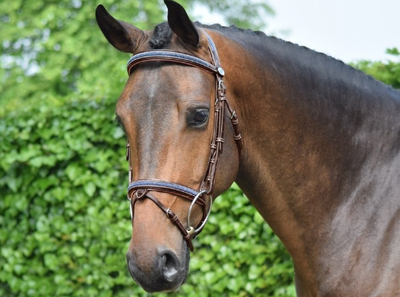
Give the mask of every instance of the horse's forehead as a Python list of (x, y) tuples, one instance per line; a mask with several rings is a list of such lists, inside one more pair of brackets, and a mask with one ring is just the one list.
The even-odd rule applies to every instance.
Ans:
[(172, 64), (168, 65), (149, 67), (142, 67), (135, 72), (130, 76), (124, 89), (118, 101), (116, 113), (125, 122), (124, 118), (127, 117), (131, 120), (147, 121), (152, 120), (155, 116), (159, 119), (170, 115), (171, 111), (184, 108), (192, 104), (205, 103), (209, 103), (212, 90), (213, 90), (213, 77), (194, 67), (184, 66)]
[(160, 101), (159, 97), (165, 99), (166, 95), (169, 91), (170, 88), (168, 87), (170, 79), (161, 69), (153, 68), (155, 69), (149, 68), (142, 69), (142, 68), (137, 70), (130, 76), (120, 97), (118, 102), (117, 109), (131, 109), (137, 107), (143, 107), (150, 104), (154, 101)]
[(202, 93), (207, 93), (211, 88), (213, 76), (205, 73), (198, 68), (165, 62), (160, 62), (164, 65), (154, 65), (154, 67), (146, 67), (139, 69), (139, 71), (130, 76), (120, 99), (125, 100), (141, 101), (146, 100), (158, 100), (158, 98), (167, 98), (171, 97), (171, 100), (182, 99), (189, 99), (191, 95)]
[(143, 70), (139, 74), (129, 78), (127, 85), (132, 93), (130, 97), (134, 100), (144, 103), (150, 103), (161, 96), (163, 92), (161, 91), (167, 91), (169, 77), (159, 69), (151, 69), (149, 70)]

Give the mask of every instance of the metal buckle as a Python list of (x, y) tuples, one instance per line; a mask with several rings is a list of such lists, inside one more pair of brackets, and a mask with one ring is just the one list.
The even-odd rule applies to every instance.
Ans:
[[(216, 83), (215, 103), (214, 104), (215, 112), (214, 119), (215, 123), (213, 139), (211, 146), (210, 160), (206, 171), (207, 177), (201, 184), (200, 189), (208, 186), (208, 190), (204, 190), (199, 191), (177, 184), (155, 180), (143, 180), (133, 181), (133, 174), (132, 167), (130, 163), (130, 149), (129, 140), (126, 146), (126, 158), (129, 163), (129, 177), (128, 198), (130, 206), (131, 217), (133, 221), (134, 210), (134, 206), (137, 200), (145, 198), (148, 189), (161, 191), (167, 189), (178, 195), (188, 199), (194, 197), (188, 210), (187, 221), (187, 228), (184, 228), (176, 216), (171, 218), (173, 213), (171, 209), (166, 209), (157, 199), (153, 199), (148, 196), (153, 202), (165, 212), (167, 217), (173, 221), (182, 233), (190, 248), (193, 251), (191, 240), (199, 234), (207, 222), (212, 208), (213, 200), (212, 196), (206, 193), (211, 193), (214, 186), (216, 165), (219, 156), (222, 152), (225, 108), (231, 113), (231, 120), (235, 132), (234, 137), (235, 141), (240, 140), (241, 136), (237, 129), (238, 122), (236, 112), (231, 110), (229, 103), (226, 96), (226, 87), (223, 80), (225, 73), (224, 69), (220, 65), (218, 53), (214, 43), (211, 38), (206, 32), (202, 30), (207, 38), (212, 61), (211, 63), (200, 58), (183, 53), (168, 51), (164, 50), (144, 52), (136, 54), (129, 59), (127, 66), (128, 74), (130, 74), (131, 68), (138, 64), (153, 61), (166, 61), (190, 66), (199, 68), (215, 75)], [(194, 206), (200, 197), (205, 194), (209, 197), (209, 207), (206, 215), (204, 215), (206, 205), (203, 206), (203, 219), (197, 229), (191, 225), (191, 214)], [(241, 143), (237, 142), (240, 156)], [(184, 234), (186, 229), (188, 236)]]

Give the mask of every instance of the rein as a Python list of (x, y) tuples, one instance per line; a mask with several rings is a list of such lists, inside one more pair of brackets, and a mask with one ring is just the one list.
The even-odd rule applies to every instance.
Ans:
[[(224, 71), (220, 64), (218, 53), (214, 43), (210, 36), (204, 31), (202, 32), (207, 36), (209, 51), (211, 56), (212, 64), (200, 58), (183, 53), (165, 50), (149, 51), (139, 53), (134, 55), (128, 60), (127, 67), (128, 75), (130, 75), (134, 67), (138, 64), (155, 61), (169, 62), (198, 68), (214, 75), (216, 79), (216, 96), (214, 106), (214, 122), (213, 135), (210, 147), (210, 155), (205, 176), (199, 187), (199, 190), (195, 190), (182, 185), (170, 182), (153, 179), (138, 180), (132, 181), (132, 166), (130, 160), (130, 146), (128, 141), (127, 146), (127, 153), (126, 158), (129, 163), (129, 174), (128, 199), (130, 203), (131, 216), (133, 225), (134, 206), (138, 200), (149, 199), (155, 203), (178, 228), (191, 251), (193, 251), (192, 239), (198, 235), (204, 227), (210, 214), (213, 200), (212, 195), (215, 183), (216, 170), (219, 157), (223, 150), (224, 136), (224, 128), (225, 110), (229, 112), (231, 121), (234, 131), (234, 138), (240, 155), (242, 147), (241, 136), (238, 126), (238, 119), (236, 113), (231, 107), (226, 97), (226, 88), (223, 81)], [(187, 218), (187, 227), (185, 228), (176, 215), (170, 209), (166, 207), (155, 197), (149, 192), (162, 192), (186, 199), (191, 201)], [(196, 227), (192, 226), (190, 220), (192, 209), (196, 203), (202, 208), (203, 215), (201, 220)], [(208, 210), (207, 204), (203, 196), (208, 196)]]

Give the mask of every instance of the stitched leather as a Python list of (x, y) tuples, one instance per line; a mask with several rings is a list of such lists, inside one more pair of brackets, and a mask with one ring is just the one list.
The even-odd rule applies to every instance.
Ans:
[(167, 208), (156, 198), (150, 193), (147, 191), (140, 197), (135, 197), (135, 198), (131, 200), (132, 206), (134, 209), (134, 206), (138, 200), (142, 199), (147, 198), (153, 201), (166, 215), (177, 228), (178, 228), (182, 235), (184, 240), (186, 241), (191, 251), (193, 251), (193, 246), (190, 235), (185, 228), (181, 223), (178, 218), (176, 214), (169, 208)]
[(194, 67), (200, 68), (210, 73), (214, 73), (217, 72), (217, 68), (213, 65), (201, 59), (194, 56), (183, 53), (178, 52), (174, 52), (166, 50), (161, 50), (157, 51), (150, 51), (138, 53), (133, 56), (129, 59), (127, 63), (127, 67), (128, 75), (130, 74), (133, 67), (141, 63), (155, 61), (171, 62), (174, 63), (183, 64)]
[[(224, 71), (221, 66), (217, 50), (212, 39), (204, 30), (200, 29), (206, 36), (208, 40), (210, 54), (212, 59), (212, 64), (200, 58), (183, 53), (164, 50), (142, 52), (134, 55), (128, 61), (127, 66), (128, 76), (133, 70), (134, 66), (143, 63), (155, 61), (169, 62), (198, 68), (215, 75), (216, 81), (216, 95), (214, 107), (214, 120), (213, 135), (210, 147), (210, 155), (204, 179), (201, 183), (198, 191), (178, 184), (165, 181), (155, 180), (144, 180), (132, 181), (132, 167), (130, 161), (130, 152), (129, 141), (127, 144), (127, 159), (129, 162), (129, 177), (128, 198), (131, 202), (132, 218), (133, 220), (134, 206), (138, 200), (147, 198), (154, 202), (167, 216), (171, 221), (178, 228), (191, 251), (193, 251), (192, 239), (201, 232), (207, 219), (212, 203), (212, 195), (215, 183), (216, 170), (220, 154), (223, 152), (224, 136), (225, 110), (229, 112), (231, 121), (234, 131), (234, 137), (239, 153), (239, 157), (242, 147), (242, 139), (239, 129), (239, 122), (236, 113), (231, 107), (226, 97), (226, 88), (223, 81)], [(200, 196), (194, 202), (198, 204), (202, 208), (203, 216), (196, 229), (189, 225), (186, 229), (171, 209), (167, 208), (155, 197), (149, 191), (167, 193), (193, 201), (195, 197)], [(211, 200), (208, 211), (205, 202), (202, 196), (204, 192)]]
[[(132, 191), (136, 191), (138, 189), (144, 189), (174, 194), (187, 199), (192, 200), (199, 192), (187, 187), (175, 183), (158, 180), (136, 180), (138, 181), (131, 182), (128, 188), (128, 193)], [(205, 200), (200, 197), (198, 202), (201, 206), (205, 206)]]

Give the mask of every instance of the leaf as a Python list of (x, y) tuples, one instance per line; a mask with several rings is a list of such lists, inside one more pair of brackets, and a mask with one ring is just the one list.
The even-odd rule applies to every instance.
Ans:
[(71, 163), (66, 167), (65, 172), (68, 177), (71, 181), (73, 181), (79, 177), (83, 174), (83, 170), (78, 163)]
[(58, 262), (58, 261), (57, 257), (53, 254), (45, 254), (44, 257), (44, 262), (45, 266), (52, 270), (57, 270)]
[(72, 247), (72, 252), (73, 252), (75, 256), (80, 257), (84, 256), (86, 254), (86, 250), (82, 247), (80, 246), (76, 246), (76, 245)]
[(94, 183), (92, 182), (88, 182), (88, 183), (84, 185), (84, 189), (86, 193), (89, 197), (93, 197), (94, 194), (96, 190), (96, 187)]
[(393, 49), (388, 49), (387, 48), (386, 53), (396, 56), (399, 56), (400, 55), (400, 51), (396, 48), (391, 48)]

